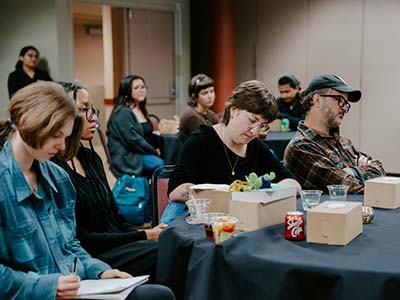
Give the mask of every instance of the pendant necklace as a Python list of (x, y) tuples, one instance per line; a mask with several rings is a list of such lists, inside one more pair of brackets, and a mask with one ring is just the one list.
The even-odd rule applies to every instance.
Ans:
[(227, 159), (230, 166), (232, 172), (231, 173), (233, 177), (235, 174), (235, 168), (238, 162), (239, 158), (238, 154), (235, 161), (235, 162), (233, 166), (232, 165), (231, 161), (229, 157), (228, 152), (227, 150), (224, 141), (223, 143), (222, 141), (223, 145)]

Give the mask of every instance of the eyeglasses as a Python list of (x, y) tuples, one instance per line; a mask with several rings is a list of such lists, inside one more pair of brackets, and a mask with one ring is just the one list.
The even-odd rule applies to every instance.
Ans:
[(330, 97), (338, 101), (338, 104), (341, 108), (345, 107), (345, 111), (347, 114), (351, 107), (351, 105), (348, 100), (347, 100), (341, 95), (319, 95), (322, 97)]
[(98, 117), (100, 112), (99, 109), (92, 107), (90, 108), (79, 108), (79, 112), (80, 111), (86, 114), (85, 115), (85, 116), (88, 121), (93, 119), (94, 116)]
[(242, 111), (246, 116), (248, 123), (249, 129), (252, 129), (257, 128), (259, 132), (260, 131), (265, 132), (269, 131), (270, 128), (268, 124), (259, 122), (256, 118), (250, 115), (247, 111), (243, 110)]

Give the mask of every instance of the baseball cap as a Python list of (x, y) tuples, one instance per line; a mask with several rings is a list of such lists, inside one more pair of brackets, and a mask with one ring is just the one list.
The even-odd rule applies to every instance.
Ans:
[(319, 75), (314, 77), (311, 81), (306, 89), (305, 94), (307, 95), (316, 90), (327, 88), (331, 88), (337, 91), (342, 92), (348, 93), (348, 102), (358, 102), (360, 99), (362, 94), (360, 90), (350, 88), (347, 84), (343, 79), (336, 75), (330, 74), (326, 74), (324, 75)]

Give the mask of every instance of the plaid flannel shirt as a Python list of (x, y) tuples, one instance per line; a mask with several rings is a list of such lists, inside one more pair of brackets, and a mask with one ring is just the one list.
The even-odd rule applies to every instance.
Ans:
[[(356, 149), (349, 139), (340, 136), (338, 128), (331, 130), (329, 136), (307, 127), (302, 120), (299, 124), (297, 133), (290, 142), (285, 151), (284, 160), (285, 165), (294, 173), (304, 189), (320, 189), (328, 193), (327, 185), (337, 185), (341, 184), (350, 186), (348, 192), (354, 194), (359, 194), (364, 192), (364, 181), (368, 179), (385, 175), (382, 163), (365, 154)], [(362, 155), (367, 156), (370, 161), (367, 166), (357, 166), (356, 161)], [(348, 174), (343, 168), (349, 168), (353, 171), (354, 175)]]

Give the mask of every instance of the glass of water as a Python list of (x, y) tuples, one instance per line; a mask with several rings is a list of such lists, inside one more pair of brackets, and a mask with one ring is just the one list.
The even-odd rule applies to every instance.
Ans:
[(301, 193), (300, 192), (302, 202), (303, 210), (306, 211), (316, 206), (320, 203), (320, 197), (322, 193), (322, 191), (318, 190), (302, 190)]
[(347, 185), (327, 185), (328, 188), (330, 196), (330, 200), (333, 201), (346, 201), (348, 189), (350, 187)]

